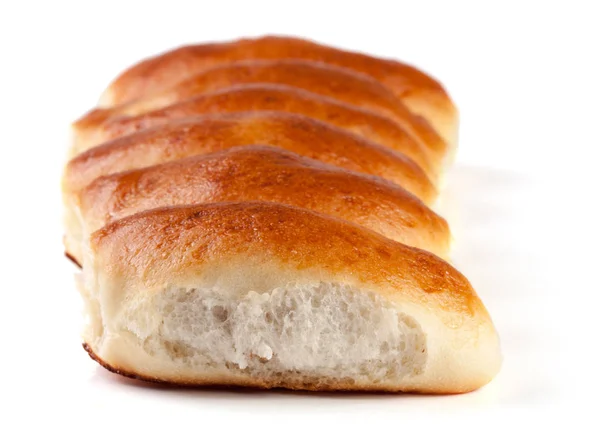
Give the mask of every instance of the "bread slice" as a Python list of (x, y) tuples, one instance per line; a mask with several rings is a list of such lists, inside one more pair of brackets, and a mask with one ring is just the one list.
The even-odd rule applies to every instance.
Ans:
[(81, 264), (81, 240), (107, 223), (145, 210), (168, 206), (234, 201), (262, 200), (298, 206), (357, 223), (399, 242), (424, 249), (443, 257), (447, 255), (450, 242), (450, 235), (446, 221), (433, 212), (417, 198), (402, 188), (383, 179), (338, 168), (272, 146), (243, 146), (205, 155), (195, 156), (150, 167), (100, 177), (66, 203), (70, 215), (82, 219), (69, 219), (66, 223), (65, 243), (68, 255)]
[(86, 128), (79, 124), (74, 125), (74, 141), (76, 150), (81, 151), (117, 137), (123, 136), (177, 119), (206, 114), (257, 111), (277, 111), (301, 114), (328, 123), (366, 138), (373, 142), (389, 148), (407, 156), (420, 166), (427, 174), (432, 181), (436, 181), (443, 166), (443, 160), (430, 153), (422, 141), (413, 137), (401, 127), (388, 118), (361, 108), (304, 90), (283, 85), (273, 84), (244, 84), (198, 96), (167, 107), (136, 116), (109, 119), (97, 127)]
[(241, 202), (178, 207), (149, 210), (109, 224), (93, 234), (85, 254), (81, 292), (87, 304), (88, 325), (83, 340), (94, 358), (111, 370), (149, 380), (194, 385), (216, 384), (315, 390), (370, 390), (457, 393), (473, 390), (487, 383), (497, 373), (501, 360), (496, 332), (485, 308), (467, 280), (446, 262), (427, 252), (397, 243), (365, 228), (307, 210), (268, 202)]
[(344, 67), (371, 76), (386, 86), (416, 114), (425, 117), (442, 137), (448, 141), (453, 151), (456, 144), (458, 125), (458, 115), (455, 106), (441, 84), (425, 73), (409, 65), (392, 60), (378, 58), (364, 54), (337, 49), (304, 39), (288, 37), (269, 36), (251, 39), (243, 39), (231, 42), (206, 44), (185, 46), (145, 60), (122, 73), (105, 91), (99, 103), (103, 108), (125, 103), (146, 95), (158, 92), (183, 80), (196, 73), (215, 66), (250, 59), (271, 59), (294, 58), (310, 60)]

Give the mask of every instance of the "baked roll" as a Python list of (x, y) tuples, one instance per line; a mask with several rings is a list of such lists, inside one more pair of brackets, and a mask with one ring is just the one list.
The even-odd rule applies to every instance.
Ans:
[(101, 107), (112, 107), (160, 91), (181, 81), (196, 73), (214, 66), (241, 60), (297, 58), (326, 63), (343, 67), (369, 75), (384, 84), (416, 114), (425, 117), (442, 137), (454, 146), (456, 142), (458, 126), (458, 113), (452, 101), (440, 83), (416, 68), (393, 60), (381, 59), (359, 53), (345, 51), (298, 38), (270, 36), (252, 39), (243, 39), (231, 42), (185, 46), (145, 60), (123, 72), (105, 91), (100, 100)]
[(330, 125), (299, 115), (274, 112), (246, 112), (244, 113), (199, 116), (188, 119), (169, 121), (163, 125), (136, 132), (90, 149), (73, 158), (66, 166), (63, 181), (63, 191), (69, 193), (78, 191), (100, 176), (137, 168), (150, 166), (195, 155), (204, 154), (243, 145), (267, 145), (283, 148), (298, 154), (346, 169), (378, 176), (398, 184), (428, 204), (435, 200), (437, 191), (422, 169), (408, 157)]
[(75, 123), (71, 156), (63, 176), (63, 197), (66, 209), (65, 252), (83, 267), (76, 281), (85, 303), (87, 319), (83, 345), (92, 358), (113, 372), (150, 381), (188, 385), (224, 385), (315, 390), (361, 390), (460, 393), (480, 388), (495, 376), (501, 363), (498, 337), (488, 313), (467, 279), (445, 261), (451, 236), (446, 221), (428, 207), (435, 201), (442, 174), (456, 144), (457, 112), (441, 84), (411, 66), (289, 37), (265, 37), (234, 42), (183, 47), (147, 60), (127, 70), (111, 84), (102, 97), (100, 106)]
[(250, 111), (277, 111), (301, 114), (337, 126), (404, 154), (416, 162), (434, 182), (437, 178), (443, 165), (441, 158), (434, 158), (420, 140), (416, 139), (393, 121), (380, 115), (322, 96), (303, 90), (283, 85), (263, 84), (249, 84), (236, 86), (196, 97), (158, 110), (131, 117), (114, 118), (89, 128), (75, 126), (75, 143), (77, 152), (89, 148), (115, 138), (176, 119), (205, 114)]
[(82, 263), (80, 247), (90, 233), (115, 220), (146, 210), (169, 206), (236, 201), (264, 201), (281, 203), (305, 208), (356, 223), (402, 243), (424, 249), (443, 257), (447, 255), (450, 239), (447, 223), (418, 199), (399, 186), (380, 178), (349, 171), (306, 158), (282, 149), (266, 146), (244, 146), (206, 155), (196, 156), (155, 166), (100, 177), (80, 192), (70, 197), (66, 203), (72, 218), (67, 220), (65, 243), (68, 255), (78, 263)]
[(361, 226), (304, 209), (269, 202), (243, 202), (174, 207), (147, 211), (113, 222), (93, 234), (85, 254), (80, 290), (87, 304), (88, 326), (83, 339), (92, 357), (110, 370), (140, 379), (194, 385), (227, 385), (314, 390), (372, 390), (435, 393), (460, 393), (479, 388), (494, 376), (500, 365), (498, 339), (486, 309), (467, 280), (449, 264), (425, 251), (399, 244)]
[(447, 144), (436, 132), (425, 119), (412, 113), (388, 88), (369, 76), (349, 69), (312, 61), (293, 59), (281, 59), (279, 60), (257, 60), (233, 62), (207, 69), (188, 78), (173, 86), (113, 108), (93, 110), (73, 125), (74, 129), (83, 128), (98, 124), (114, 116), (135, 116), (166, 107), (198, 95), (205, 94), (241, 84), (262, 83), (282, 84), (299, 88), (369, 110), (393, 120), (414, 138), (423, 143), (434, 157), (441, 159), (447, 155)]

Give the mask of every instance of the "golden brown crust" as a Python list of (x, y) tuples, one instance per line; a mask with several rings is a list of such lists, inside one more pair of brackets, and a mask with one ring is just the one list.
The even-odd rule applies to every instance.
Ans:
[(422, 142), (437, 159), (443, 158), (446, 153), (446, 143), (433, 129), (426, 120), (410, 112), (402, 102), (388, 88), (369, 76), (349, 69), (311, 61), (294, 59), (282, 59), (278, 60), (254, 60), (229, 63), (211, 68), (187, 78), (174, 86), (110, 110), (93, 110), (76, 125), (82, 126), (91, 125), (111, 116), (123, 115), (134, 116), (174, 104), (195, 96), (242, 84), (257, 83), (283, 84), (307, 90), (314, 93), (336, 99), (358, 107), (364, 108), (392, 119), (412, 136)]
[(330, 275), (342, 276), (350, 274), (362, 284), (388, 291), (444, 312), (470, 318), (481, 313), (487, 316), (482, 304), (466, 278), (451, 266), (431, 253), (395, 242), (367, 229), (348, 222), (304, 209), (268, 202), (238, 202), (162, 208), (143, 212), (112, 222), (91, 235), (90, 244), (107, 278), (143, 284), (145, 290), (168, 284), (169, 276), (185, 273), (193, 274), (215, 263), (229, 263), (241, 258), (272, 258), (297, 270), (317, 269)]
[(75, 265), (79, 268), (82, 268), (82, 266), (80, 262), (72, 255), (67, 251), (64, 252), (66, 258), (68, 259)]
[(213, 152), (237, 146), (252, 145), (269, 145), (283, 148), (298, 154), (346, 169), (382, 177), (400, 185), (428, 204), (437, 196), (434, 187), (420, 168), (406, 157), (337, 128), (306, 117), (285, 113), (262, 112), (219, 115), (207, 115), (181, 121), (174, 121), (109, 142), (81, 154), (69, 162), (65, 173), (64, 184), (66, 192), (76, 192), (100, 176), (127, 170), (154, 165), (191, 156)]
[(82, 345), (83, 349), (87, 352), (91, 359), (92, 359), (107, 370), (111, 372), (119, 375), (125, 377), (150, 383), (166, 384), (170, 384), (174, 386), (185, 386), (185, 384), (177, 384), (171, 383), (167, 381), (147, 376), (141, 375), (131, 372), (124, 370), (116, 366), (112, 366), (103, 360), (92, 350), (91, 346), (84, 342)]
[(264, 201), (281, 203), (305, 208), (362, 225), (399, 242), (427, 250), (444, 257), (449, 246), (449, 231), (446, 221), (429, 209), (417, 198), (398, 186), (380, 178), (360, 174), (327, 165), (278, 148), (263, 146), (246, 146), (201, 156), (196, 156), (151, 167), (124, 172), (99, 178), (79, 194), (80, 210), (90, 232), (109, 222), (145, 210), (168, 206), (234, 201)]
[[(444, 122), (438, 127), (443, 130), (450, 124), (451, 128), (441, 134), (446, 138), (455, 136), (456, 122), (456, 112), (451, 100), (439, 82), (413, 67), (396, 61), (377, 58), (363, 54), (340, 50), (310, 41), (296, 38), (268, 36), (254, 39), (243, 39), (233, 42), (185, 46), (145, 60), (122, 73), (111, 85), (104, 95), (101, 101), (102, 106), (114, 106), (160, 90), (177, 83), (191, 75), (214, 66), (239, 60), (296, 58), (316, 61), (344, 67), (369, 75), (388, 87), (411, 108), (415, 101), (419, 106), (417, 112), (422, 114), (437, 128), (436, 123), (441, 117)], [(423, 107), (423, 99), (429, 100), (431, 107)]]
[(76, 139), (87, 147), (173, 120), (203, 114), (254, 111), (275, 111), (297, 113), (337, 126), (404, 154), (414, 160), (435, 182), (443, 164), (432, 155), (421, 141), (412, 137), (392, 120), (377, 114), (322, 96), (303, 90), (283, 85), (265, 84), (249, 84), (236, 86), (203, 95), (157, 110), (132, 117), (115, 117), (103, 123), (96, 129), (92, 128), (89, 136), (85, 134), (87, 130), (75, 125), (76, 131), (83, 130)]

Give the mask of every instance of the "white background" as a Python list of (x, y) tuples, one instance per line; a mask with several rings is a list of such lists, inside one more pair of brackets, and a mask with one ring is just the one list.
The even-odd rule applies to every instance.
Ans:
[[(423, 419), (441, 414), (445, 420), (492, 420), (591, 414), (581, 421), (599, 422), (593, 406), (598, 394), (598, 299), (600, 280), (597, 209), (600, 96), (600, 13), (593, 2), (491, 2), (303, 1), (287, 2), (239, 1), (180, 2), (171, 0), (158, 5), (151, 2), (2, 2), (0, 8), (0, 132), (2, 138), (0, 240), (3, 273), (0, 300), (0, 391), (0, 422), (18, 422), (34, 416), (45, 420), (68, 415), (84, 421), (106, 418), (118, 422), (126, 417), (150, 419), (225, 420), (235, 417), (244, 421), (324, 419), (365, 420)], [(329, 395), (276, 392), (159, 389), (112, 376), (91, 361), (79, 346), (80, 306), (71, 276), (74, 268), (62, 257), (59, 182), (69, 123), (93, 105), (111, 79), (136, 60), (185, 43), (234, 38), (266, 33), (300, 35), (338, 46), (396, 58), (416, 65), (442, 80), (461, 110), (460, 152), (444, 193), (442, 211), (451, 223), (456, 238), (455, 265), (468, 276), (490, 310), (501, 337), (505, 361), (501, 373), (489, 386), (473, 394), (444, 397), (397, 395)]]

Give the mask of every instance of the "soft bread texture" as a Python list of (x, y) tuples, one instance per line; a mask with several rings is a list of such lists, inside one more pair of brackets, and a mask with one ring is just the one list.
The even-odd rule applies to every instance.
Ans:
[(388, 118), (361, 108), (304, 90), (284, 85), (270, 84), (244, 84), (198, 96), (158, 110), (131, 117), (112, 118), (96, 126), (86, 129), (75, 126), (74, 131), (75, 149), (80, 150), (89, 148), (111, 139), (168, 122), (175, 119), (205, 114), (251, 111), (277, 111), (301, 114), (337, 126), (406, 155), (416, 162), (428, 175), (435, 182), (443, 166), (443, 160), (430, 153), (422, 141), (413, 137), (401, 127)]
[(77, 192), (101, 176), (132, 169), (150, 166), (195, 155), (204, 154), (244, 145), (268, 145), (283, 148), (298, 154), (346, 169), (382, 177), (400, 185), (428, 204), (434, 201), (437, 191), (422, 169), (407, 157), (333, 126), (303, 116), (285, 113), (266, 112), (199, 116), (189, 119), (170, 121), (164, 125), (150, 128), (106, 143), (84, 152), (74, 158), (66, 166), (63, 181), (63, 193)]
[(201, 156), (196, 156), (151, 167), (114, 174), (99, 178), (67, 202), (71, 218), (66, 223), (66, 246), (68, 254), (82, 264), (80, 246), (88, 234), (115, 220), (146, 210), (169, 206), (235, 201), (264, 201), (281, 203), (306, 208), (365, 226), (393, 240), (424, 249), (443, 257), (447, 255), (450, 239), (447, 223), (415, 197), (402, 188), (383, 179), (352, 172), (303, 157), (282, 149), (264, 146), (246, 146)]
[(106, 366), (127, 375), (182, 384), (217, 384), (316, 390), (371, 390), (458, 393), (473, 390), (488, 382), (499, 369), (500, 359), (497, 335), (485, 309), (469, 282), (446, 262), (427, 252), (397, 243), (363, 227), (300, 208), (265, 202), (240, 202), (177, 207), (147, 211), (113, 222), (92, 235), (86, 252), (80, 290), (87, 304), (88, 326), (84, 337), (88, 350)]
[(274, 59), (295, 58), (322, 62), (343, 67), (369, 75), (385, 85), (415, 113), (424, 117), (431, 123), (438, 133), (452, 145), (455, 146), (458, 130), (458, 113), (452, 101), (440, 83), (416, 68), (396, 61), (377, 58), (363, 54), (341, 50), (299, 38), (269, 36), (252, 39), (243, 39), (231, 42), (185, 46), (145, 60), (130, 68), (113, 81), (101, 97), (100, 104), (103, 107), (115, 106), (160, 91), (181, 81), (196, 73), (215, 66), (241, 60), (258, 59)]
[(412, 113), (394, 93), (372, 77), (349, 69), (312, 61), (293, 59), (281, 59), (279, 60), (258, 60), (234, 62), (211, 68), (194, 75), (171, 87), (114, 108), (93, 110), (73, 125), (75, 130), (96, 125), (114, 116), (135, 116), (172, 105), (195, 96), (242, 84), (257, 83), (283, 84), (303, 89), (366, 109), (392, 119), (414, 138), (422, 142), (437, 160), (443, 159), (447, 153), (447, 144), (433, 129), (427, 120)]

